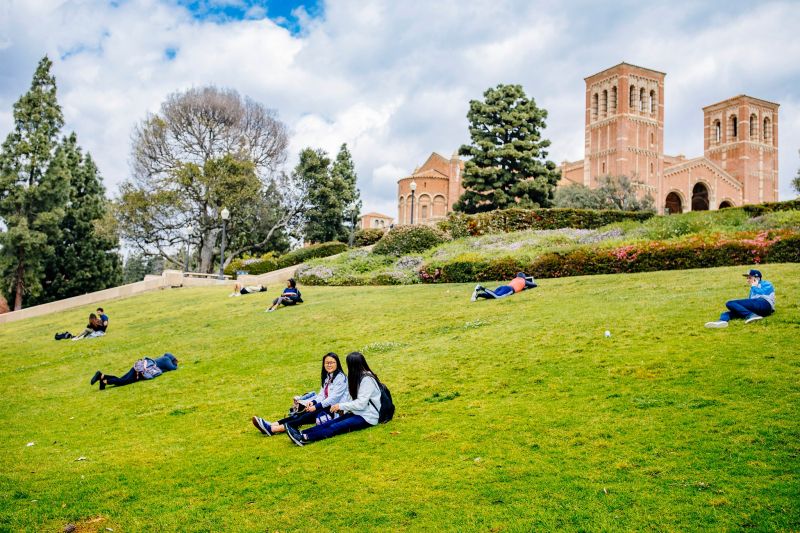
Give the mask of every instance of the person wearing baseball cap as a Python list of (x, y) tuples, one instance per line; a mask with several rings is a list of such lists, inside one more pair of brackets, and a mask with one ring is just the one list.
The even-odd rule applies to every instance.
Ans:
[(726, 302), (727, 312), (722, 313), (718, 321), (705, 323), (705, 328), (720, 328), (727, 327), (730, 320), (738, 318), (744, 319), (746, 324), (754, 322), (772, 314), (775, 310), (775, 291), (771, 282), (762, 279), (762, 273), (758, 270), (752, 269), (744, 275), (751, 287), (748, 299), (733, 300)]

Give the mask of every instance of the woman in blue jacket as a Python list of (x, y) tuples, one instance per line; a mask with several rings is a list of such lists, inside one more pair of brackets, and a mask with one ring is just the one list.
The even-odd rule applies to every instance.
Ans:
[(287, 282), (287, 286), (283, 291), (281, 295), (274, 300), (270, 308), (267, 309), (267, 312), (271, 312), (277, 309), (281, 305), (288, 306), (303, 302), (300, 292), (296, 286), (296, 281), (291, 277)]
[(722, 313), (718, 321), (705, 323), (706, 328), (723, 328), (728, 326), (729, 320), (738, 318), (744, 319), (746, 324), (754, 322), (772, 314), (775, 310), (775, 291), (773, 285), (768, 281), (762, 279), (762, 272), (752, 269), (745, 275), (750, 286), (750, 291), (748, 299), (733, 300), (726, 302), (727, 312)]
[(291, 415), (276, 422), (270, 422), (254, 415), (251, 422), (262, 434), (270, 436), (285, 431), (287, 427), (297, 428), (303, 425), (314, 424), (320, 413), (325, 413), (328, 418), (332, 417), (330, 410), (331, 406), (347, 399), (348, 388), (347, 378), (342, 369), (337, 353), (330, 352), (323, 356), (321, 374), (321, 387), (319, 393), (312, 393), (296, 399), (296, 411)]
[(351, 352), (346, 359), (348, 370), (348, 385), (349, 399), (335, 404), (329, 409), (333, 413), (345, 413), (340, 416), (320, 425), (314, 426), (302, 432), (288, 425), (285, 432), (296, 445), (301, 446), (316, 441), (342, 434), (367, 428), (378, 424), (381, 405), (381, 392), (378, 377), (372, 372), (363, 355), (358, 352)]

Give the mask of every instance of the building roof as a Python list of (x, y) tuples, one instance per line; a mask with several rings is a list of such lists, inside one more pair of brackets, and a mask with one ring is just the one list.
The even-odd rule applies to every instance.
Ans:
[[(451, 179), (451, 166), (453, 159), (449, 159), (436, 152), (432, 152), (431, 154), (421, 166), (415, 169), (411, 175), (399, 179), (398, 182), (409, 179), (425, 178), (426, 179)], [(458, 160), (459, 168), (463, 170), (464, 162), (458, 158), (456, 154), (453, 156)]]
[(375, 212), (371, 212), (363, 214), (362, 213), (361, 218), (363, 218), (369, 216), (374, 218), (378, 218), (393, 219), (391, 216)]
[(693, 167), (704, 166), (732, 185), (736, 188), (741, 189), (742, 183), (715, 163), (704, 156), (699, 156), (670, 166), (665, 169), (663, 175), (665, 178), (670, 175), (674, 174)]
[(620, 63), (611, 67), (607, 68), (589, 76), (585, 77), (584, 80), (588, 80), (588, 79), (598, 75), (603, 74), (611, 70), (624, 65), (625, 66), (633, 67), (639, 69), (645, 70), (651, 72), (665, 76), (667, 73), (628, 63), (624, 61)]
[(754, 97), (745, 94), (741, 94), (736, 96), (711, 104), (702, 108), (703, 111), (722, 104), (727, 104), (732, 101), (742, 98), (744, 98), (767, 104), (776, 106), (780, 106), (780, 104), (775, 102), (770, 101)]

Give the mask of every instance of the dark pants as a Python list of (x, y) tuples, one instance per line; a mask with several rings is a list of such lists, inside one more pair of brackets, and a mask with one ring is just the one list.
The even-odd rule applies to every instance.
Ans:
[[(305, 411), (301, 413), (295, 414), (277, 421), (278, 424), (289, 426), (297, 429), (301, 426), (306, 425), (315, 424), (317, 415), (320, 413), (320, 409), (313, 412)], [(324, 411), (330, 414), (329, 408), (325, 408)]]
[(112, 375), (105, 375), (103, 379), (108, 385), (121, 386), (127, 385), (133, 383), (137, 381), (137, 374), (133, 367), (128, 372), (121, 377), (117, 377)]
[(773, 313), (773, 309), (765, 299), (759, 298), (748, 298), (750, 299), (733, 300), (726, 302), (726, 306), (730, 311), (724, 312), (720, 315), (720, 321), (728, 321), (731, 319), (740, 318), (744, 319), (753, 314), (759, 315), (765, 317)]
[(163, 371), (170, 371), (177, 370), (177, 360), (173, 354), (167, 352), (162, 356), (156, 359), (155, 360), (157, 366)]
[(372, 426), (362, 417), (351, 413), (347, 413), (340, 417), (320, 425), (305, 430), (303, 434), (308, 442), (316, 441), (342, 434), (367, 428)]
[(484, 288), (483, 290), (478, 292), (477, 296), (478, 298), (495, 299), (504, 297), (513, 294), (514, 290), (511, 286), (507, 285), (502, 286), (498, 287), (492, 291)]
[(279, 304), (279, 303), (285, 306), (294, 305), (297, 303), (297, 302), (289, 297), (281, 296), (273, 300), (273, 305), (275, 304)]

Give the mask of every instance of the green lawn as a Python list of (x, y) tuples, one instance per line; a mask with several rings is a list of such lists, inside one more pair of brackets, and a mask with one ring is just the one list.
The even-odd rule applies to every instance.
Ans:
[[(60, 531), (69, 522), (91, 530), (137, 531), (396, 530), (799, 530), (800, 523), (800, 265), (764, 265), (765, 277), (777, 285), (779, 313), (758, 323), (706, 331), (704, 321), (716, 319), (726, 299), (746, 296), (743, 267), (541, 280), (541, 287), (501, 301), (469, 303), (470, 285), (446, 285), (304, 289), (305, 304), (268, 314), (262, 312), (277, 292), (227, 299), (225, 289), (173, 289), (106, 304), (112, 325), (105, 339), (54, 342), (55, 331), (80, 331), (90, 308), (0, 326), (0, 530)], [(329, 349), (341, 355), (360, 349), (393, 393), (398, 412), (392, 423), (298, 449), (285, 436), (263, 437), (249, 423), (253, 413), (272, 419), (284, 413), (292, 396), (318, 387), (320, 359)], [(88, 382), (95, 369), (121, 374), (139, 357), (171, 351), (180, 359), (181, 369), (148, 382), (100, 392)]]

